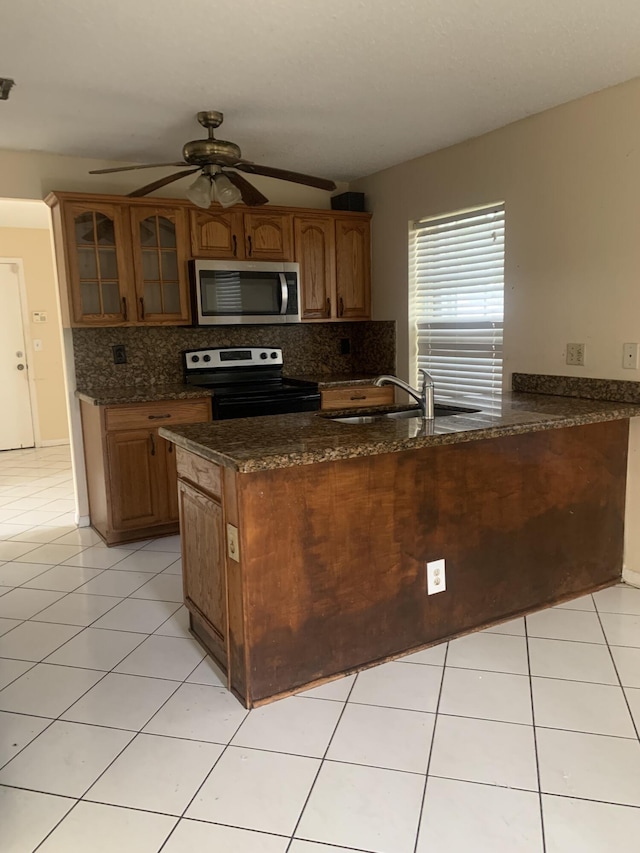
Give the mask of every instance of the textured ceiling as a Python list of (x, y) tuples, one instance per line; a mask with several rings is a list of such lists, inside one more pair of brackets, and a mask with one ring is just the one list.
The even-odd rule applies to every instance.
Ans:
[(18, 82), (7, 102), (0, 102), (0, 148), (46, 151), (78, 156), (144, 162), (179, 158), (182, 142), (203, 135), (193, 115), (199, 109), (220, 109), (226, 120), (217, 135), (240, 144), (244, 156), (259, 163), (305, 171), (339, 180), (350, 180), (468, 138), (596, 90), (640, 75), (640, 3), (636, 0), (393, 0), (191, 0), (188, 4), (170, 0), (23, 0), (4, 4), (0, 24), (0, 74)]

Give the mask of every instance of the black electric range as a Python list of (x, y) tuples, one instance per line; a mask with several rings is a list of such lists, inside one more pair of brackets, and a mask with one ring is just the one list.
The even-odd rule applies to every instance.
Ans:
[(318, 410), (320, 406), (320, 396), (317, 383), (283, 377), (282, 350), (277, 348), (246, 347), (242, 348), (214, 348), (183, 351), (184, 380), (186, 384), (213, 390), (212, 411), (214, 419), (240, 418)]

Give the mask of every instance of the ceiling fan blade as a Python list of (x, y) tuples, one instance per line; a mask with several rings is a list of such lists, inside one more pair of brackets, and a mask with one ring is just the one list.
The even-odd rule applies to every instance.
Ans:
[(104, 174), (151, 168), (174, 166), (182, 166), (186, 167), (190, 165), (182, 161), (176, 162), (162, 163), (138, 165), (126, 167), (117, 167), (95, 170), (91, 170), (88, 174)]
[(243, 202), (249, 206), (256, 206), (268, 203), (268, 198), (264, 195), (241, 175), (236, 172), (226, 171), (224, 173), (229, 179), (241, 192)]
[(173, 182), (187, 176), (199, 171), (199, 169), (189, 169), (191, 170), (178, 172), (155, 181), (131, 192), (126, 195), (133, 198), (144, 196)]
[(336, 190), (336, 185), (333, 181), (286, 170), (258, 165), (249, 161), (241, 160), (234, 164), (234, 168), (248, 173), (270, 177), (306, 185), (329, 191)]

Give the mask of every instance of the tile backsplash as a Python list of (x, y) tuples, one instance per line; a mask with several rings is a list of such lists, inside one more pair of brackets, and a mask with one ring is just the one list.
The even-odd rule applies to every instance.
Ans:
[[(395, 323), (391, 321), (371, 321), (368, 322), (300, 324), (285, 326), (229, 326), (213, 328), (173, 327), (141, 327), (74, 329), (73, 334), (77, 388), (109, 388), (150, 384), (170, 384), (182, 381), (181, 350), (194, 348), (236, 346), (270, 346), (282, 348), (286, 375), (309, 374), (368, 374), (395, 372)], [(114, 364), (112, 349), (113, 345), (125, 345), (127, 362), (123, 364)], [(341, 354), (341, 342), (344, 338), (349, 341), (350, 354)]]

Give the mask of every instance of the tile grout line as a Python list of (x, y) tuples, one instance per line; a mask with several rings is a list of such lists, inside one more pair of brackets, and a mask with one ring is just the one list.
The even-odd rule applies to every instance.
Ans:
[(529, 676), (529, 685), (532, 719), (532, 728), (534, 744), (534, 750), (536, 766), (536, 774), (538, 786), (538, 801), (539, 805), (541, 837), (542, 845), (542, 853), (546, 853), (546, 842), (544, 818), (542, 786), (540, 772), (540, 763), (538, 749), (538, 742), (536, 726), (535, 707), (533, 689), (533, 679), (531, 673), (531, 666), (527, 620), (525, 616), (524, 622), (527, 658), (527, 664)]
[[(289, 853), (291, 846), (295, 840), (295, 836), (318, 779), (321, 771), (327, 759), (327, 755), (344, 714), (359, 676), (358, 672), (350, 688), (339, 715), (332, 733), (320, 761), (317, 771), (301, 809), (297, 820), (291, 833), (285, 853)], [(306, 697), (312, 699), (314, 697)]]
[[(249, 717), (249, 711), (243, 718), (223, 748), (220, 754), (197, 788), (178, 818), (177, 822), (157, 852), (161, 853), (167, 843), (185, 816), (188, 810), (194, 801), (227, 750), (231, 742), (241, 728), (245, 721)], [(197, 665), (189, 674), (188, 679), (207, 656), (206, 654)], [(186, 680), (182, 683), (187, 683)]]
[[(599, 623), (602, 631), (605, 637), (606, 646), (610, 656), (614, 670), (616, 674), (622, 695), (630, 717), (632, 725), (636, 734), (636, 739), (640, 742), (640, 727), (637, 723), (631, 708), (628, 697), (619, 672), (607, 635), (601, 620), (599, 611), (597, 611)], [(627, 615), (625, 614), (617, 614), (620, 615)]]
[(447, 660), (451, 644), (447, 641), (442, 669), (442, 677), (440, 683), (436, 705), (434, 725), (425, 774), (425, 779), (418, 817), (414, 846), (413, 851), (417, 853), (420, 839), (420, 832), (426, 799), (429, 774), (437, 730), (439, 711), (443, 690), (447, 664)]

